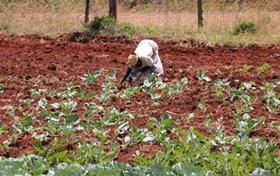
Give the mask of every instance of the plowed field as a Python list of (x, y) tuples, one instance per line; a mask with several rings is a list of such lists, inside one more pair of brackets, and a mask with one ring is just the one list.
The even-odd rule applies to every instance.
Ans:
[[(162, 80), (167, 83), (173, 83), (187, 77), (189, 82), (187, 86), (181, 93), (170, 96), (164, 95), (157, 101), (152, 101), (148, 95), (140, 93), (131, 97), (129, 102), (119, 99), (113, 99), (103, 105), (109, 107), (114, 107), (121, 112), (126, 110), (136, 117), (129, 122), (142, 129), (151, 118), (158, 118), (164, 114), (170, 114), (175, 122), (179, 120), (175, 125), (187, 129), (193, 127), (207, 136), (212, 133), (205, 124), (206, 117), (211, 120), (213, 129), (217, 124), (223, 125), (227, 134), (237, 134), (234, 110), (236, 104), (230, 101), (230, 95), (222, 99), (216, 96), (212, 88), (213, 84), (219, 79), (227, 79), (232, 88), (239, 88), (240, 83), (254, 81), (257, 88), (249, 92), (257, 98), (252, 103), (253, 110), (249, 112), (252, 118), (264, 117), (264, 124), (260, 127), (253, 130), (250, 137), (266, 137), (270, 143), (280, 143), (276, 131), (271, 127), (271, 123), (280, 124), (280, 113), (269, 113), (264, 102), (261, 98), (265, 91), (260, 88), (266, 82), (273, 82), (277, 84), (275, 91), (279, 96), (280, 64), (280, 46), (261, 47), (256, 45), (244, 47), (220, 46), (211, 46), (190, 42), (163, 41), (159, 39), (155, 39), (159, 46), (159, 50), (165, 71)], [(101, 70), (108, 71), (113, 69), (117, 70), (117, 77), (119, 81), (126, 70), (126, 57), (132, 53), (140, 40), (119, 36), (98, 36), (79, 40), (72, 34), (66, 35), (56, 38), (35, 35), (25, 36), (12, 36), (0, 33), (0, 82), (4, 87), (4, 91), (0, 95), (0, 123), (6, 125), (10, 129), (0, 134), (0, 144), (12, 136), (15, 119), (21, 119), (21, 113), (16, 111), (14, 117), (8, 116), (8, 111), (19, 104), (20, 100), (31, 99), (30, 90), (36, 88), (50, 90), (60, 90), (70, 83), (78, 85), (90, 92), (100, 92), (100, 85), (96, 84), (90, 85), (84, 85), (81, 79), (83, 75), (91, 71)], [(5, 150), (0, 147), (0, 156), (17, 157), (30, 152), (37, 152), (32, 144), (37, 140), (31, 134), (27, 132), (20, 134)], [(148, 156), (159, 150), (164, 150), (154, 142), (148, 142), (140, 145), (128, 145), (119, 150), (117, 161), (131, 162), (136, 150), (140, 151)], [(75, 111), (82, 122), (83, 119), (84, 103), (92, 101), (84, 99), (74, 98), (78, 104)], [(122, 140), (123, 136), (115, 136), (116, 125), (108, 126), (108, 140), (115, 141)], [(95, 136), (93, 132), (83, 133), (77, 133), (79, 140), (90, 142)], [(213, 80), (210, 82), (198, 80), (197, 72), (201, 68)], [(48, 122), (39, 114), (32, 122), (33, 126), (39, 127)], [(69, 138), (69, 144), (64, 146), (71, 152), (77, 146), (77, 142), (73, 142)], [(258, 70), (265, 63), (269, 64), (272, 68), (262, 71)], [(198, 106), (201, 100), (206, 101), (206, 110)], [(196, 113), (193, 120), (185, 120), (189, 113)], [(31, 109), (26, 106), (26, 110), (35, 114), (38, 108)], [(46, 147), (51, 142), (53, 137), (49, 137), (44, 143)], [(100, 117), (96, 115), (89, 118), (93, 121), (98, 121)], [(47, 97), (49, 103), (56, 101)], [(126, 85), (122, 85), (118, 90), (123, 90)], [(250, 66), (249, 70), (244, 69), (245, 65)], [(170, 132), (170, 137), (177, 137)], [(38, 101), (39, 97), (34, 99)]]

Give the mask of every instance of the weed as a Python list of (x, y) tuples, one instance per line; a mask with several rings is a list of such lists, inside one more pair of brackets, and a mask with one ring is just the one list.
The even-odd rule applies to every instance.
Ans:
[(202, 81), (210, 82), (211, 80), (212, 79), (208, 77), (203, 69), (199, 69), (197, 73), (197, 76), (199, 80), (204, 80)]
[(87, 24), (85, 26), (87, 32), (93, 35), (100, 34), (115, 34), (116, 30), (117, 20), (113, 18), (108, 16), (104, 16), (98, 17), (98, 16), (94, 18), (94, 20)]
[(249, 72), (253, 67), (252, 65), (244, 65), (244, 66), (238, 69), (238, 71), (245, 73)]
[(2, 84), (0, 84), (0, 93), (3, 93), (4, 89), (4, 85)]
[(234, 27), (233, 34), (236, 35), (247, 33), (255, 33), (257, 30), (257, 28), (255, 24), (256, 23), (244, 21), (242, 22), (241, 22)]
[(117, 28), (118, 32), (123, 34), (127, 34), (131, 35), (136, 33), (137, 31), (136, 27), (135, 27), (129, 23), (119, 23), (117, 26)]
[(82, 77), (81, 78), (84, 82), (85, 80), (85, 83), (89, 85), (95, 83), (98, 77), (100, 76), (101, 72), (99, 71), (95, 71), (97, 72), (89, 72)]
[(11, 29), (11, 25), (7, 24), (0, 24), (0, 31), (9, 32)]
[(270, 70), (272, 66), (270, 64), (266, 63), (264, 63), (264, 64), (258, 67), (257, 66), (257, 71), (260, 73), (264, 73), (269, 71)]

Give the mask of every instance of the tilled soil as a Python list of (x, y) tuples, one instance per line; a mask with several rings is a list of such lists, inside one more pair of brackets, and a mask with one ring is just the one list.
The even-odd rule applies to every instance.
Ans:
[[(212, 80), (227, 78), (232, 87), (238, 88), (241, 82), (254, 81), (259, 88), (264, 82), (280, 81), (280, 46), (271, 46), (263, 47), (255, 45), (244, 47), (220, 46), (212, 46), (191, 42), (162, 41), (158, 39), (154, 39), (159, 45), (161, 58), (166, 72), (162, 77), (165, 82), (174, 82), (186, 77), (190, 82), (181, 94), (170, 96), (165, 96), (157, 103), (153, 103), (147, 95), (132, 97), (130, 103), (126, 103), (121, 100), (115, 100), (111, 103), (118, 109), (122, 110), (126, 109), (132, 113), (142, 115), (131, 121), (139, 127), (144, 127), (147, 121), (152, 117), (158, 118), (163, 114), (169, 114), (175, 119), (183, 121), (180, 125), (184, 130), (193, 127), (206, 135), (210, 134), (205, 125), (205, 118), (207, 114), (214, 123), (223, 125), (227, 134), (236, 134), (235, 119), (233, 112), (234, 106), (229, 100), (224, 101), (216, 97), (211, 88), (212, 84), (197, 80), (197, 71), (202, 68)], [(0, 34), (0, 83), (4, 85), (4, 92), (0, 94), (0, 123), (11, 127), (14, 120), (7, 115), (7, 110), (11, 107), (18, 104), (20, 99), (30, 98), (30, 89), (35, 88), (58, 89), (70, 82), (79, 84), (81, 81), (80, 77), (90, 71), (103, 69), (105, 70), (116, 69), (119, 80), (126, 70), (126, 57), (133, 52), (139, 40), (120, 36), (107, 36), (85, 37), (80, 34), (69, 34), (56, 38), (36, 35), (24, 36), (15, 36)], [(269, 113), (261, 99), (256, 99), (253, 105), (254, 109), (250, 114), (254, 119), (261, 116), (265, 117), (265, 124), (252, 132), (251, 137), (261, 136), (266, 137), (270, 142), (279, 143), (276, 131), (270, 127), (271, 123), (280, 123), (280, 115)], [(30, 134), (19, 135), (17, 141), (10, 145), (8, 151), (0, 150), (0, 156), (15, 157), (31, 152), (36, 152), (32, 146), (34, 139)], [(136, 150), (140, 150), (148, 156), (161, 148), (149, 143), (137, 146), (131, 146), (121, 150), (117, 159), (119, 161), (130, 162)], [(257, 72), (256, 68), (265, 63), (269, 63), (272, 67), (269, 71), (262, 73)], [(198, 106), (198, 102), (202, 99), (207, 101), (207, 111), (203, 111)], [(185, 115), (194, 112), (196, 116), (193, 121), (184, 121)], [(254, 66), (247, 73), (238, 70), (245, 65)], [(10, 133), (1, 133), (0, 138), (0, 143), (10, 137)], [(263, 92), (257, 91), (252, 94), (260, 96)], [(97, 90), (94, 85), (88, 90)], [(279, 95), (279, 85), (275, 88)], [(78, 111), (83, 109), (79, 107)]]

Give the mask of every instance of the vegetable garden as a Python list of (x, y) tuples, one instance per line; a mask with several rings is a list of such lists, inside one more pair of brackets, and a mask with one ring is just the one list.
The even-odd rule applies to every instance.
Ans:
[(232, 46), (208, 46), (204, 44), (181, 41), (158, 41), (165, 71), (165, 75), (159, 78), (150, 76), (137, 86), (131, 87), (117, 85), (126, 68), (126, 56), (134, 50), (138, 40), (119, 36), (98, 36), (85, 40), (74, 40), (83, 42), (73, 42), (73, 34), (64, 35), (55, 39), (37, 35), (25, 36), (11, 36), (0, 33), (0, 175), (201, 175), (277, 175), (280, 171), (280, 118), (279, 114), (280, 108), (280, 46), (265, 47), (257, 46), (240, 47)]

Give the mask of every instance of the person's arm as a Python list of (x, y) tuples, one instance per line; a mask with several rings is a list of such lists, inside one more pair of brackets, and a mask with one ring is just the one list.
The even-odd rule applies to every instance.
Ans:
[(153, 59), (149, 56), (139, 56), (140, 61), (141, 59), (142, 65), (143, 66), (150, 66), (151, 67), (155, 64)]
[(132, 68), (129, 68), (129, 66), (124, 76), (120, 82), (118, 83), (121, 84), (126, 80), (127, 80), (128, 77), (132, 70)]
[(158, 61), (156, 56), (158, 55), (158, 47), (156, 43), (150, 40), (143, 40), (138, 46), (135, 51), (136, 54), (141, 61), (142, 63), (142, 67), (146, 66), (150, 66), (151, 67), (155, 65)]

